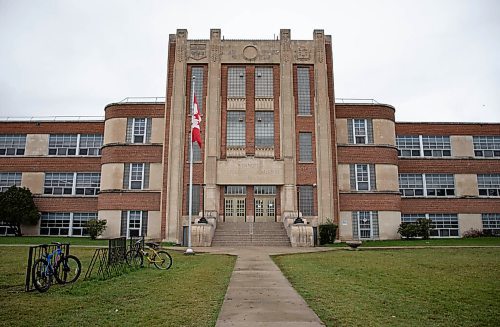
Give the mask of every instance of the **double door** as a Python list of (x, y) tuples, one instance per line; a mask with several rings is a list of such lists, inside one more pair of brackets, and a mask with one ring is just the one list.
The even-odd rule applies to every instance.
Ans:
[[(249, 222), (253, 219), (247, 219), (246, 212), (246, 197), (224, 197), (224, 220), (227, 222)], [(254, 222), (274, 222), (276, 214), (275, 201), (275, 197), (259, 196), (254, 199)]]

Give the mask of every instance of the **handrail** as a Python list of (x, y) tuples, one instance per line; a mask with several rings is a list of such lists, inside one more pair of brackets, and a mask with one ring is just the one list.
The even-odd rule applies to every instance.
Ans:
[(165, 101), (165, 97), (127, 97), (122, 100), (117, 103), (164, 103)]
[(374, 99), (366, 98), (335, 98), (335, 103), (343, 103), (352, 104), (356, 103), (371, 104), (380, 104), (379, 102)]

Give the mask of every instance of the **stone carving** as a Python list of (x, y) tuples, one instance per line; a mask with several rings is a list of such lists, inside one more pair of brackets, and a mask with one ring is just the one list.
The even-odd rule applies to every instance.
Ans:
[(186, 52), (186, 45), (184, 44), (179, 44), (176, 48), (176, 55), (178, 62), (181, 62), (185, 60)]
[(282, 60), (285, 62), (289, 62), (291, 58), (291, 53), (290, 34), (290, 30), (281, 30), (280, 32), (281, 44), (282, 56)]
[(221, 47), (220, 45), (216, 45), (212, 44), (211, 46), (210, 53), (210, 59), (212, 62), (216, 62), (220, 61), (221, 51)]
[(258, 53), (258, 51), (256, 47), (251, 45), (247, 46), (243, 49), (243, 55), (245, 59), (249, 60), (253, 60), (257, 57)]
[(212, 30), (212, 38), (215, 39), (220, 39), (220, 30), (216, 29), (218, 30)]
[(308, 47), (300, 46), (299, 46), (297, 50), (295, 52), (295, 58), (300, 61), (310, 60), (310, 53), (309, 49), (306, 48)]
[(318, 62), (322, 63), (324, 60), (324, 54), (325, 50), (324, 39), (323, 40), (324, 34), (321, 32), (316, 32), (316, 57)]
[(190, 47), (190, 57), (194, 59), (195, 60), (200, 60), (207, 57), (207, 45), (203, 43), (202, 44), (198, 43), (199, 44), (191, 44)]

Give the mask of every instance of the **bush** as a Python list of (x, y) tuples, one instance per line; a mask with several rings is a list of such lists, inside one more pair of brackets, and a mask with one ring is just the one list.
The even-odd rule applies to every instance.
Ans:
[(320, 245), (327, 244), (333, 244), (335, 241), (336, 237), (336, 233), (338, 226), (331, 221), (331, 220), (327, 219), (327, 223), (319, 225), (319, 227)]
[(401, 223), (398, 229), (398, 233), (404, 238), (408, 239), (417, 237), (418, 235), (419, 228), (418, 228), (417, 224), (404, 222), (402, 223)]
[(40, 214), (34, 202), (32, 193), (28, 188), (22, 187), (12, 186), (4, 192), (0, 194), (0, 220), (6, 223), (13, 229), (16, 236), (22, 236), (21, 225), (36, 225), (40, 218)]
[(86, 227), (92, 240), (94, 240), (103, 233), (106, 228), (106, 225), (107, 221), (105, 220), (91, 219), (86, 223)]
[(398, 233), (403, 237), (407, 239), (411, 238), (420, 237), (423, 239), (429, 239), (430, 231), (432, 228), (431, 222), (432, 223), (431, 219), (420, 218), (414, 223), (409, 223), (405, 222), (401, 223), (398, 229)]
[(483, 232), (483, 231), (471, 228), (467, 231), (463, 233), (462, 237), (465, 238), (476, 238), (485, 236)]

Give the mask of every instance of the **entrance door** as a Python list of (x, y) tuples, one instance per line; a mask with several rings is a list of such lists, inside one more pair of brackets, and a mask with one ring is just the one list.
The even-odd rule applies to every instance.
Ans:
[(254, 202), (254, 208), (255, 212), (254, 216), (255, 218), (255, 222), (275, 222), (275, 217), (276, 213), (275, 206), (275, 197), (256, 197)]
[(225, 197), (224, 200), (225, 205), (224, 206), (224, 222), (246, 222), (246, 214), (245, 216), (246, 208), (246, 203), (244, 197)]

